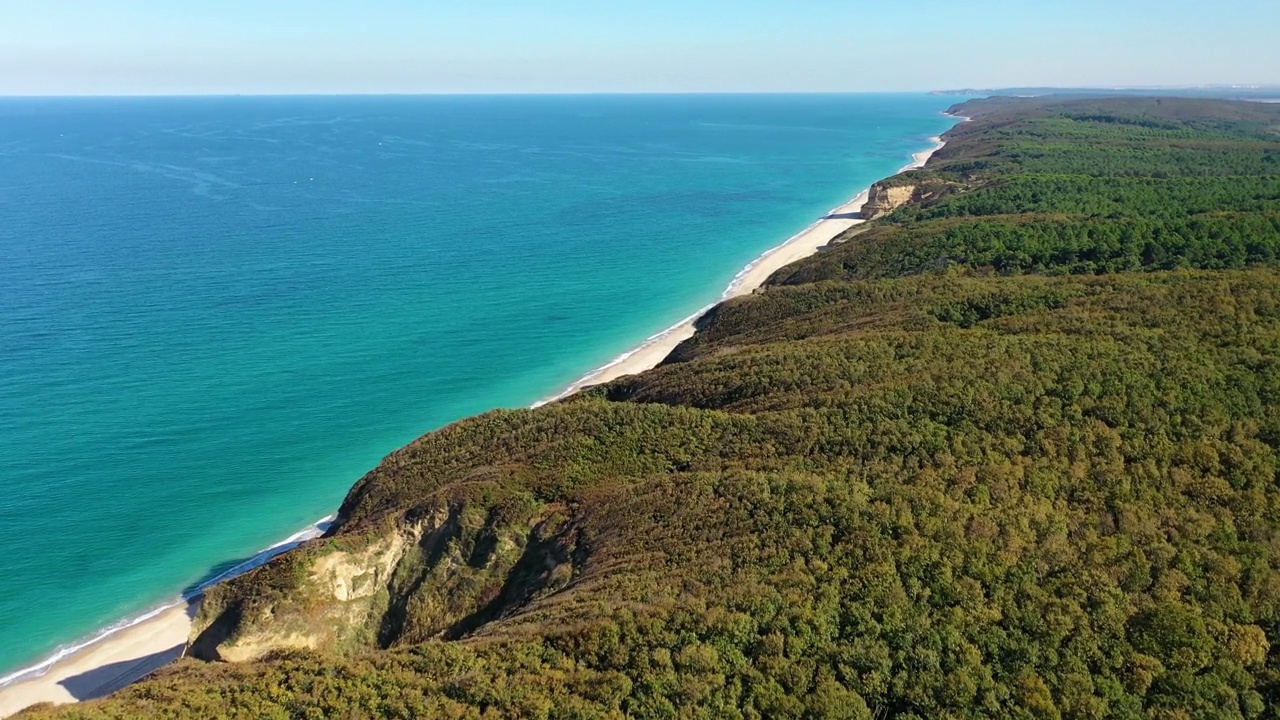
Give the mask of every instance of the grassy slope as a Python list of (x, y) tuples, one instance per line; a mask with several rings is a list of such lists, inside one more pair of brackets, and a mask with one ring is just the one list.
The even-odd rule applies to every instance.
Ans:
[[(324, 635), (323, 651), (282, 651), (262, 661), (231, 665), (188, 660), (110, 699), (31, 717), (425, 717), (1277, 718), (1280, 695), (1280, 499), (1280, 275), (1274, 270), (1280, 209), (1280, 107), (1196, 101), (1034, 99), (967, 103), (975, 121), (956, 129), (934, 163), (906, 181), (930, 188), (930, 198), (857, 230), (839, 246), (779, 272), (768, 291), (720, 305), (664, 366), (539, 410), (488, 413), (427, 436), (393, 455), (352, 489), (337, 534), (211, 593), (203, 619), (222, 639), (287, 628)], [(336, 553), (360, 553), (425, 522), (426, 531), (355, 612), (313, 581), (310, 570)]]

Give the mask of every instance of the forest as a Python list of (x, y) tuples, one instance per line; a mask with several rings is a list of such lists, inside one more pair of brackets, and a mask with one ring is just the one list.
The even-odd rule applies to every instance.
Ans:
[(208, 593), (186, 659), (103, 701), (28, 710), (21, 718), (706, 718), (1280, 720), (1280, 106), (1194, 99), (1073, 97), (971, 100), (952, 109), (966, 117), (926, 167), (885, 181), (917, 188), (911, 202), (775, 275), (762, 291), (718, 305), (699, 321), (699, 330), (660, 366), (537, 409), (492, 411), (429, 434), (390, 456), (352, 489), (330, 534)]

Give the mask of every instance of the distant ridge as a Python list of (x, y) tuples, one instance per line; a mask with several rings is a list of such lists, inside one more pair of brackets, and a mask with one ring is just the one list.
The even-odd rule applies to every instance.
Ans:
[(1248, 100), (1265, 100), (1280, 99), (1280, 84), (1224, 84), (1200, 86), (1150, 86), (1095, 88), (1023, 87), (975, 89), (977, 88), (949, 89), (933, 91), (933, 95), (978, 97), (993, 96), (1034, 96), (1057, 95), (1102, 96), (1150, 96), (1155, 95), (1179, 97)]

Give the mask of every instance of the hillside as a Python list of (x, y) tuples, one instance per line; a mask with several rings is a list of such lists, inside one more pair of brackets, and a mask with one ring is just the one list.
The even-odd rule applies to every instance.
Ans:
[(1280, 106), (1195, 100), (1038, 98), (969, 101), (954, 111), (969, 116), (925, 169), (885, 180), (907, 203), (850, 232), (829, 250), (780, 271), (764, 291), (720, 305), (661, 367), (535, 410), (497, 411), (459, 422), (395, 452), (353, 488), (330, 535), (209, 593), (197, 622), (190, 658), (102, 702), (27, 712), (26, 718), (222, 717), (833, 718), (1280, 718)]

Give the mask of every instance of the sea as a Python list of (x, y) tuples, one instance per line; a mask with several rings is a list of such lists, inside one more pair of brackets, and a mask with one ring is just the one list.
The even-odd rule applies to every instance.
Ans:
[(545, 399), (718, 298), (740, 269), (877, 180), (894, 173), (957, 121), (942, 112), (955, 100), (923, 94), (876, 95), (436, 96), (124, 98), (0, 98), (0, 578), (0, 683), (28, 676), (56, 658), (181, 596), (334, 512), (353, 483), (388, 453), (430, 430), (493, 408), (525, 407)]

